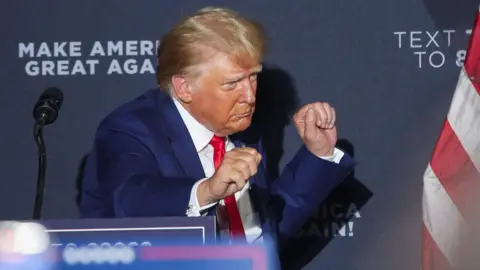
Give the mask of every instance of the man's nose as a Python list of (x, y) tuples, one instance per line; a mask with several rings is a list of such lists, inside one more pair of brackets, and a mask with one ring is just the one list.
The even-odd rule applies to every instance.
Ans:
[(249, 80), (245, 80), (243, 83), (243, 89), (242, 98), (242, 102), (247, 102), (245, 103), (251, 104), (255, 103), (255, 87), (251, 81)]

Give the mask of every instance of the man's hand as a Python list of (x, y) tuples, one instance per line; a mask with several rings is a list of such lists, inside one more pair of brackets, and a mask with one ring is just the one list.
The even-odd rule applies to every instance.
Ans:
[(254, 148), (245, 147), (243, 148), (236, 148), (226, 153), (222, 162), (213, 176), (200, 184), (197, 190), (197, 196), (200, 206), (201, 207), (220, 200), (233, 194), (238, 191), (243, 189), (249, 179), (257, 173), (257, 169), (262, 157)]
[(337, 140), (337, 135), (335, 123), (336, 119), (335, 111), (328, 103), (320, 102), (316, 102), (304, 106), (294, 115), (294, 122), (299, 134), (309, 151), (318, 156), (330, 156), (333, 154)]

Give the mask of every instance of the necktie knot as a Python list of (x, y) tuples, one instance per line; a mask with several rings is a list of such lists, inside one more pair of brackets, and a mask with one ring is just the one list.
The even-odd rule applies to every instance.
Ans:
[(210, 143), (214, 149), (214, 166), (216, 170), (222, 162), (225, 152), (225, 138), (223, 137), (219, 137), (215, 135), (214, 135), (210, 142)]
[(218, 151), (221, 150), (225, 149), (225, 139), (224, 137), (220, 137), (216, 135), (214, 135), (210, 142), (211, 145), (213, 146), (214, 150)]

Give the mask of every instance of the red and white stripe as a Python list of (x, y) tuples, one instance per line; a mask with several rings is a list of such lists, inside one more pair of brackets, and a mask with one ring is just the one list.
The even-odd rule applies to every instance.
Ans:
[(468, 48), (464, 67), (461, 71), (448, 114), (430, 162), (425, 172), (423, 182), (423, 193), (422, 270), (461, 270), (465, 260), (464, 255), (466, 243), (469, 239), (472, 225), (478, 218), (474, 211), (478, 209), (480, 194), (480, 84), (476, 83), (477, 79), (480, 83), (480, 76), (476, 78), (480, 71), (480, 27), (479, 14), (478, 11)]

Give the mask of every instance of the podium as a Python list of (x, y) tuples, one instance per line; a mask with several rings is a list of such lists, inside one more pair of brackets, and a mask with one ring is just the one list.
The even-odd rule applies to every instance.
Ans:
[(194, 244), (214, 244), (216, 241), (216, 224), (215, 217), (211, 216), (193, 218), (181, 217), (147, 218), (100, 219), (84, 219), (56, 220), (38, 221), (45, 227), (51, 238), (52, 247), (71, 247), (88, 246), (92, 247), (99, 246), (105, 247), (112, 246), (152, 246), (162, 244), (182, 241)]
[[(38, 235), (38, 224), (42, 225), (41, 229), (42, 233), (50, 238), (50, 247), (44, 251), (35, 253), (20, 253), (17, 246), (17, 253), (2, 252), (0, 244), (0, 269), (43, 269), (169, 269), (217, 269), (240, 270), (263, 270), (272, 269), (271, 250), (266, 242), (251, 244), (243, 243), (239, 244), (223, 243), (217, 238), (215, 217), (211, 216), (192, 218), (188, 217), (144, 218), (103, 219), (40, 220), (36, 222)], [(9, 233), (5, 234), (5, 228), (0, 227), (0, 236), (10, 235), (10, 241), (18, 244), (19, 240), (13, 240), (16, 235), (30, 243), (37, 238), (33, 234), (27, 233), (25, 228), (19, 229), (22, 222), (17, 226), (10, 226)]]

